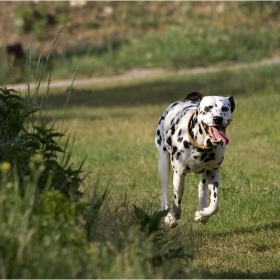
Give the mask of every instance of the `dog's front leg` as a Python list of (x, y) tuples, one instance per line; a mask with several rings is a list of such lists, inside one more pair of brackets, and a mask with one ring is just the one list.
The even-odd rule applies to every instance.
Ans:
[[(198, 194), (199, 198), (198, 205), (198, 211), (203, 210), (201, 209), (207, 208), (207, 179), (206, 172), (205, 172), (203, 173), (202, 173), (200, 181), (198, 187)], [(205, 224), (208, 222), (208, 218), (206, 218), (200, 221), (204, 224)]]
[(195, 221), (201, 221), (205, 224), (207, 222), (209, 217), (216, 213), (219, 209), (218, 196), (218, 192), (220, 184), (220, 174), (219, 170), (215, 170), (217, 171), (207, 171), (206, 174), (208, 185), (208, 186), (210, 193), (210, 204), (209, 206), (202, 209), (199, 209), (195, 214)]
[(180, 219), (182, 210), (181, 207), (181, 203), (184, 190), (184, 187), (185, 175), (179, 175), (178, 173), (174, 173), (173, 178), (173, 194), (174, 196), (173, 209), (172, 209), (176, 219)]
[(183, 194), (184, 188), (184, 180), (185, 176), (181, 176), (176, 173), (174, 173), (173, 178), (173, 190), (174, 200), (173, 204), (172, 211), (169, 211), (169, 212), (165, 218), (165, 222), (168, 227), (173, 228), (177, 226), (177, 219), (180, 219), (182, 210), (181, 209), (181, 202)]
[(203, 174), (202, 172), (200, 183), (199, 181), (198, 190), (199, 201), (198, 204), (198, 210), (201, 210), (207, 207), (207, 179), (206, 172), (204, 172)]
[(170, 208), (169, 204), (168, 187), (169, 182), (170, 166), (169, 153), (167, 152), (163, 152), (163, 150), (160, 154), (158, 164), (158, 170), (160, 177), (162, 185), (162, 205), (161, 203), (162, 210), (166, 210)]

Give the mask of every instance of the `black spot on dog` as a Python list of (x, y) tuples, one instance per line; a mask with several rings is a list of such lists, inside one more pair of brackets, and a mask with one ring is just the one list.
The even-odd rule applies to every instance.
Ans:
[(181, 198), (178, 202), (178, 204), (181, 204)]
[(167, 151), (166, 147), (163, 147), (163, 151), (166, 152)]
[(202, 134), (203, 134), (203, 133), (200, 123), (199, 125), (199, 133)]
[(216, 187), (217, 189), (218, 187), (218, 182), (214, 182), (213, 185), (214, 186), (213, 189), (214, 191)]
[(157, 139), (157, 143), (160, 147), (161, 145), (161, 140), (159, 139)]
[(189, 145), (188, 141), (184, 140), (186, 141), (183, 141), (183, 144), (186, 149), (190, 148), (189, 147)]
[(204, 112), (208, 113), (209, 112), (213, 109), (213, 106), (205, 106), (204, 111)]
[(174, 103), (173, 104), (171, 107), (171, 108), (175, 107), (178, 103), (181, 103), (179, 101)]
[(221, 161), (221, 162), (218, 163), (218, 165), (221, 165), (224, 159), (224, 156)]
[(205, 184), (206, 183), (206, 179), (203, 179), (202, 183)]
[(175, 147), (174, 145), (172, 148), (172, 155), (174, 155), (176, 153), (177, 149), (176, 145)]
[(175, 124), (173, 124), (170, 129), (171, 131), (171, 135), (174, 135), (175, 131)]
[(193, 131), (190, 131), (190, 134), (192, 138), (194, 138), (194, 134)]
[(209, 156), (210, 157), (214, 159), (215, 157), (215, 153), (210, 153)]
[(169, 146), (173, 145), (172, 144), (172, 138), (170, 136), (166, 141)]
[(164, 115), (163, 117), (162, 115), (159, 121), (159, 126), (161, 122), (161, 121), (165, 119)]
[(211, 153), (207, 156), (209, 157), (205, 159), (204, 162), (208, 162), (215, 159), (215, 153)]
[(186, 166), (186, 170), (190, 171), (191, 170), (189, 166)]
[(203, 161), (207, 155), (207, 153), (206, 153), (202, 154), (202, 156), (200, 158), (201, 161)]
[(194, 129), (195, 125), (195, 123), (193, 119), (191, 122), (191, 127), (190, 125), (191, 129)]
[(214, 198), (218, 197), (217, 196), (216, 192), (214, 192)]
[(178, 137), (177, 141), (181, 143), (183, 139), (183, 137)]
[(178, 136), (180, 136), (182, 131), (182, 129), (180, 129), (178, 133)]

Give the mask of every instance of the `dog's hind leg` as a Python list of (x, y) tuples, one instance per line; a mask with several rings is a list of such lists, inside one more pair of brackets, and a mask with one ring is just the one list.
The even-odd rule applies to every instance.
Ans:
[[(162, 185), (162, 203), (161, 205), (163, 210), (166, 210), (170, 208), (169, 198), (168, 194), (169, 184), (170, 164), (169, 154), (166, 150), (165, 152), (160, 152), (160, 155), (158, 165), (158, 169)], [(172, 212), (170, 210), (165, 218), (165, 224), (171, 228), (177, 227), (177, 223), (175, 218)]]

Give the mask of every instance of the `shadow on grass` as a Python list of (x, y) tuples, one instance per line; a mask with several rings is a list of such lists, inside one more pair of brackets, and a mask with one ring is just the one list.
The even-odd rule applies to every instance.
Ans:
[(272, 272), (259, 273), (243, 272), (234, 270), (226, 272), (224, 272), (216, 274), (210, 274), (209, 272), (205, 271), (201, 271), (201, 274), (203, 278), (214, 279), (279, 279), (280, 275), (280, 268), (279, 270), (271, 271)]
[(276, 222), (271, 222), (259, 225), (254, 226), (254, 225), (246, 227), (240, 227), (233, 229), (230, 231), (226, 231), (215, 233), (213, 233), (213, 237), (223, 237), (238, 234), (247, 234), (266, 231), (273, 230), (279, 230), (280, 228), (280, 221)]
[(237, 234), (254, 233), (262, 231), (275, 230), (280, 229), (280, 221), (276, 221), (278, 222), (271, 222), (259, 225), (246, 227), (242, 227), (231, 230), (233, 231), (227, 232), (215, 233), (214, 235), (218, 237), (219, 236), (224, 236)]
[[(257, 91), (259, 92), (267, 88), (280, 87), (278, 76), (280, 66), (276, 65), (277, 66), (265, 67), (258, 69), (250, 69), (239, 71), (227, 71), (208, 74), (182, 76), (166, 77), (166, 79), (158, 79), (154, 81), (141, 81), (136, 84), (128, 85), (107, 86), (103, 89), (91, 89), (90, 86), (81, 89), (75, 88), (75, 83), (67, 107), (70, 108), (82, 106), (91, 107), (127, 107), (151, 105), (169, 104), (178, 100), (184, 100), (188, 93), (192, 91), (198, 91), (205, 95), (234, 96), (243, 95), (253, 96)], [(54, 94), (51, 93), (48, 99), (48, 104), (49, 108), (54, 109), (60, 108), (66, 103), (67, 99), (68, 89), (62, 90), (53, 89), (51, 92), (58, 91)]]

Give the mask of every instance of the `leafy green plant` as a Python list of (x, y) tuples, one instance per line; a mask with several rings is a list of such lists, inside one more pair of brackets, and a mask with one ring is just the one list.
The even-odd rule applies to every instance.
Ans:
[[(75, 265), (71, 271), (69, 263), (74, 264), (76, 255), (72, 252), (84, 247), (83, 251), (86, 251), (86, 245), (85, 232), (83, 224), (79, 218), (83, 214), (85, 207), (85, 203), (78, 203), (68, 199), (59, 191), (45, 189), (38, 200), (37, 192), (39, 179), (45, 170), (44, 159), (38, 154), (27, 163), (30, 170), (30, 174), (24, 177), (25, 191), (23, 195), (20, 188), (21, 184), (16, 167), (12, 167), (8, 162), (3, 162), (0, 166), (1, 175), (0, 192), (0, 278), (53, 278), (66, 276), (73, 277), (78, 274)], [(61, 262), (54, 258), (56, 252), (69, 256)], [(64, 270), (69, 270), (66, 274)], [(67, 249), (63, 249), (65, 245)]]
[(64, 148), (60, 147), (59, 140), (66, 134), (57, 131), (53, 126), (49, 128), (42, 120), (35, 124), (31, 124), (31, 127), (27, 128), (28, 117), (34, 114), (40, 110), (36, 108), (29, 109), (27, 101), (15, 94), (17, 92), (11, 89), (0, 88), (0, 104), (1, 108), (0, 119), (0, 136), (1, 150), (0, 161), (6, 161), (17, 167), (20, 178), (22, 182), (21, 187), (23, 193), (24, 191), (23, 177), (31, 173), (27, 162), (37, 154), (41, 154), (43, 158), (45, 166), (45, 172), (40, 176), (38, 184), (39, 189), (43, 190), (50, 179), (50, 186), (60, 191), (67, 196), (75, 197), (78, 193), (78, 188), (81, 181), (80, 176), (82, 163), (78, 169), (73, 169), (69, 162), (71, 157), (70, 153), (60, 159), (59, 154), (63, 154), (67, 153), (66, 149), (69, 142), (69, 136)]

